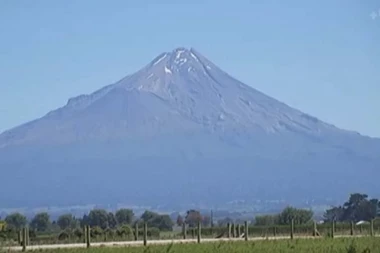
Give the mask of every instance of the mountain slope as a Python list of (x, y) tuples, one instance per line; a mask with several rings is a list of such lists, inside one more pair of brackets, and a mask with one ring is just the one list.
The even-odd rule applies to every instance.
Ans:
[[(230, 76), (193, 49), (178, 48), (170, 52), (161, 54), (139, 71), (88, 95), (83, 95), (70, 99), (66, 105), (36, 120), (7, 131), (0, 135), (0, 165), (6, 178), (14, 178), (16, 174), (22, 187), (0, 198), (1, 202), (20, 206), (23, 202), (17, 200), (28, 190), (32, 193), (28, 205), (38, 204), (133, 201), (142, 203), (180, 201), (188, 202), (200, 200), (217, 202), (238, 198), (275, 198), (344, 196), (354, 190), (376, 191), (375, 177), (358, 179), (358, 175), (380, 175), (380, 141), (338, 128), (288, 106), (242, 83)], [(240, 187), (224, 187), (232, 182), (240, 182)], [(76, 189), (84, 186), (87, 192), (78, 195)], [(45, 191), (51, 191), (51, 198), (44, 195)], [(328, 192), (327, 187), (333, 187), (334, 193)], [(10, 180), (4, 184), (11, 186), (14, 182)], [(338, 176), (344, 183), (337, 184)], [(137, 182), (143, 178), (144, 184)], [(235, 168), (240, 168), (237, 174)]]

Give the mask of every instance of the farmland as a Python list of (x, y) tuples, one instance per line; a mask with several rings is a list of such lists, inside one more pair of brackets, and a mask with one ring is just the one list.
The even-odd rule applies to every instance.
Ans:
[(181, 243), (177, 244), (171, 243), (164, 245), (149, 245), (145, 247), (127, 247), (123, 246), (117, 247), (92, 247), (88, 249), (80, 248), (52, 249), (46, 249), (45, 252), (70, 253), (84, 252), (93, 253), (117, 253), (121, 252), (138, 253), (156, 252), (154, 253), (167, 252), (185, 253), (200, 252), (206, 252), (210, 253), (215, 252), (221, 253), (242, 252), (281, 252), (285, 253), (290, 252), (297, 252), (301, 253), (305, 252), (310, 253), (316, 252), (347, 253), (345, 252), (353, 253), (357, 252), (370, 253), (380, 252), (380, 242), (379, 238), (373, 237), (357, 237), (353, 238), (337, 238), (333, 239), (329, 238), (312, 239), (278, 240), (244, 241), (235, 241), (207, 242), (200, 244), (191, 243), (187, 244)]
[[(212, 252), (213, 247), (218, 247), (222, 250), (232, 246), (243, 251), (250, 247), (276, 245), (286, 250), (284, 243), (291, 249), (297, 247), (306, 251), (310, 243), (320, 250), (331, 252), (331, 250), (322, 248), (332, 244), (331, 249), (340, 252), (343, 248), (334, 248), (344, 244), (348, 252), (355, 252), (367, 245), (364, 252), (373, 252), (370, 247), (373, 243), (377, 243), (380, 233), (380, 220), (377, 216), (377, 209), (378, 201), (368, 200), (366, 195), (352, 194), (343, 207), (334, 207), (326, 211), (323, 223), (312, 219), (313, 214), (311, 210), (293, 208), (289, 206), (277, 214), (256, 216), (255, 221), (224, 219), (215, 223), (211, 212), (211, 217), (202, 214), (196, 210), (188, 210), (185, 216), (178, 215), (176, 220), (165, 214), (160, 214), (147, 210), (139, 217), (135, 216), (133, 210), (127, 209), (119, 209), (115, 213), (100, 209), (94, 209), (80, 218), (67, 214), (62, 215), (52, 222), (48, 213), (38, 213), (29, 221), (21, 213), (12, 213), (5, 217), (0, 233), (0, 246), (7, 251), (48, 250), (64, 249), (73, 251), (86, 248), (91, 251), (97, 248), (140, 246), (131, 248), (136, 251), (143, 249), (148, 253), (152, 247), (156, 247), (154, 253), (164, 249), (167, 253), (182, 245), (184, 252), (192, 247), (198, 252), (204, 250)], [(308, 244), (303, 246), (305, 240)]]
[[(367, 226), (363, 225), (358, 227), (341, 223), (332, 223), (320, 225), (313, 224), (311, 225), (285, 226), (273, 227), (270, 230), (269, 227), (251, 226), (244, 227), (244, 232), (248, 228), (248, 233), (239, 233), (238, 226), (234, 226), (232, 230), (230, 224), (225, 228), (206, 228), (202, 230), (201, 227), (194, 229), (190, 229), (185, 233), (166, 233), (162, 235), (165, 237), (148, 236), (148, 230), (146, 226), (142, 231), (143, 237), (134, 238), (126, 237), (120, 237), (94, 236), (89, 226), (85, 231), (85, 236), (82, 241), (74, 240), (59, 240), (59, 238), (47, 240), (31, 240), (27, 237), (25, 246), (22, 237), (21, 246), (11, 245), (3, 245), (3, 249), (8, 251), (43, 250), (56, 250), (64, 248), (64, 252), (76, 252), (85, 249), (96, 252), (101, 252), (99, 248), (103, 248), (114, 247), (115, 252), (121, 247), (136, 246), (138, 247), (130, 247), (129, 252), (214, 252), (218, 249), (222, 252), (244, 252), (254, 250), (265, 250), (265, 252), (287, 252), (295, 249), (299, 252), (307, 251), (316, 252), (375, 252), (376, 247), (380, 248), (379, 231), (379, 227), (371, 225)], [(215, 239), (215, 235), (221, 232), (220, 234)], [(230, 251), (232, 246), (235, 251)], [(273, 234), (267, 232), (272, 230)], [(186, 236), (190, 230), (189, 236)], [(361, 251), (352, 251), (357, 249)], [(23, 230), (23, 234), (27, 231)]]

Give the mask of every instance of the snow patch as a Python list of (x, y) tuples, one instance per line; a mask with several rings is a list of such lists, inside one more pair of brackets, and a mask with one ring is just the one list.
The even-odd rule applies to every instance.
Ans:
[(178, 51), (177, 51), (176, 55), (176, 59), (178, 59), (182, 56), (180, 55), (185, 52), (184, 50), (180, 50)]
[(184, 58), (180, 60), (181, 65), (187, 62), (187, 58)]
[(152, 73), (146, 78), (149, 79), (152, 77), (153, 77), (153, 73)]
[(251, 106), (251, 101), (247, 100), (242, 97), (239, 97), (239, 98), (242, 102), (248, 106)]
[(164, 59), (167, 55), (168, 54), (164, 54), (163, 56), (159, 58), (156, 62), (153, 63), (153, 66), (156, 65)]
[(187, 62), (188, 59), (186, 58), (180, 58), (179, 60), (177, 59), (174, 61), (175, 63), (180, 65), (180, 66)]
[(207, 65), (206, 64), (206, 68), (210, 70), (211, 70), (211, 67)]
[(169, 68), (168, 69), (166, 65), (164, 69), (165, 70), (165, 74), (166, 73), (172, 74), (172, 72)]
[(192, 57), (197, 61), (199, 61), (197, 57), (191, 52), (190, 53), (191, 57)]

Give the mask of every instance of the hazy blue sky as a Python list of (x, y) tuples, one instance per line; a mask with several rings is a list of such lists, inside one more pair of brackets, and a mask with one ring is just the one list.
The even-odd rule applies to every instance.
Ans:
[(101, 87), (114, 82), (144, 66), (160, 53), (180, 46), (193, 47), (223, 69), (238, 79), (271, 96), (314, 116), (343, 128), (359, 131), (363, 134), (380, 137), (380, 0), (368, 0), (270, 1), (266, 0), (256, 1), (237, 0), (233, 1), (211, 0), (174, 1), (112, 0), (75, 0), (38, 1), (0, 0), (0, 132), (43, 115), (51, 110), (64, 105), (70, 97), (92, 92)]

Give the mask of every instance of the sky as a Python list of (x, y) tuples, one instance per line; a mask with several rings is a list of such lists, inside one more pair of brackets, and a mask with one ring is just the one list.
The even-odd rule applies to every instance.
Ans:
[(162, 52), (171, 51), (178, 47), (192, 47), (227, 72), (239, 80), (289, 105), (343, 129), (353, 130), (369, 136), (380, 137), (380, 0), (321, 0), (317, 1), (289, 0), (226, 1), (220, 0), (165, 1), (123, 0), (67, 0), (63, 1), (37, 0), (0, 0), (0, 132), (37, 118), (56, 108), (64, 106), (69, 98), (82, 94), (88, 94), (142, 68)]

